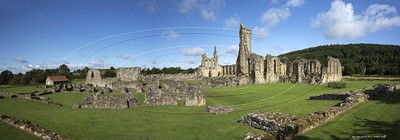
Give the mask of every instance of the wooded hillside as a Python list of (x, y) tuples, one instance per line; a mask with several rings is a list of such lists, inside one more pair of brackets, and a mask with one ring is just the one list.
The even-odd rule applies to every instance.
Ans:
[(339, 58), (344, 68), (343, 74), (346, 75), (358, 74), (377, 75), (400, 75), (400, 45), (392, 45), (370, 44), (353, 44), (341, 45), (337, 44), (335, 45), (328, 45), (320, 46), (309, 48), (302, 50), (290, 52), (279, 56), (283, 59), (285, 57), (290, 60), (296, 59), (298, 58), (315, 59), (319, 60), (322, 64), (322, 65), (326, 65), (326, 60), (327, 56), (331, 56), (337, 58)]

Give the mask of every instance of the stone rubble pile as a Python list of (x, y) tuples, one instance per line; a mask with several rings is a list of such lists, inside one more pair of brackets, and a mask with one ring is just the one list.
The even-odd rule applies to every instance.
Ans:
[(98, 108), (117, 109), (124, 109), (133, 107), (138, 106), (138, 102), (132, 95), (128, 94), (127, 94), (125, 98), (120, 98), (112, 96), (103, 96), (99, 93), (97, 93), (95, 94), (89, 95), (86, 97), (84, 99), (81, 103), (76, 103), (78, 104), (73, 105), (73, 108), (81, 109), (82, 108)]
[(178, 100), (185, 100), (185, 105), (188, 106), (202, 106), (206, 104), (206, 101), (204, 96), (201, 90), (202, 90), (202, 86), (197, 84), (188, 83), (182, 82), (184, 81), (166, 80), (153, 79), (147, 81), (145, 91), (145, 103), (151, 105), (178, 105)]
[[(304, 116), (297, 117), (290, 115), (281, 113), (265, 112), (256, 112), (243, 116), (238, 122), (267, 132), (274, 136), (277, 139), (289, 139), (293, 136), (313, 128), (326, 122), (334, 118), (341, 113), (365, 101), (378, 95), (386, 94), (390, 91), (392, 91), (400, 88), (400, 84), (395, 84), (393, 85), (375, 85), (373, 90), (367, 90), (363, 92), (348, 93), (336, 94), (326, 94), (314, 96), (311, 96), (310, 99), (315, 100), (342, 100), (343, 102), (337, 104), (330, 108), (314, 112)], [(246, 135), (245, 139), (250, 136)]]
[(276, 140), (276, 138), (270, 134), (268, 133), (267, 133), (256, 135), (250, 132), (249, 133), (248, 132), (244, 138), (244, 140)]
[(0, 114), (0, 120), (5, 122), (16, 127), (25, 131), (46, 140), (60, 140), (67, 139), (63, 137), (44, 128), (43, 127), (36, 124), (32, 124), (30, 121), (26, 120), (20, 120), (6, 115)]
[(234, 108), (228, 106), (224, 106), (219, 105), (215, 106), (207, 106), (206, 108), (206, 112), (217, 115), (227, 113), (234, 111)]
[(238, 86), (239, 82), (238, 78), (237, 78), (234, 76), (224, 76), (226, 77), (221, 77), (205, 78), (201, 79), (206, 81), (207, 82), (203, 85), (204, 87), (205, 88), (215, 88), (229, 86)]

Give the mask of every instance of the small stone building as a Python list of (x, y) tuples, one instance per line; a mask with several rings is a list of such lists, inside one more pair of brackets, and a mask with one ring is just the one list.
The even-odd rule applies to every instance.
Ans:
[(46, 80), (46, 86), (52, 86), (54, 85), (68, 83), (69, 81), (69, 79), (65, 76), (48, 76)]

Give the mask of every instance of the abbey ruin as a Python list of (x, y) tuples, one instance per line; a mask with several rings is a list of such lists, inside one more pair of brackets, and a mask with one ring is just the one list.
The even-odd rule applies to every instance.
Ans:
[(285, 82), (297, 83), (320, 84), (341, 81), (342, 77), (342, 67), (340, 62), (337, 58), (328, 57), (327, 64), (324, 68), (319, 61), (315, 59), (300, 59), (286, 62), (282, 62), (279, 57), (270, 55), (269, 54), (264, 57), (258, 54), (252, 53), (251, 46), (251, 30), (247, 29), (243, 24), (240, 24), (240, 33), (239, 53), (236, 61), (236, 65), (218, 65), (218, 55), (215, 46), (213, 55), (211, 58), (207, 58), (205, 52), (202, 56), (202, 60), (198, 70), (198, 76), (207, 77), (230, 76), (236, 76), (238, 79), (238, 85), (266, 83)]
[[(245, 28), (242, 23), (240, 26), (240, 36), (239, 51), (235, 65), (218, 65), (218, 56), (216, 47), (214, 47), (214, 52), (212, 57), (208, 58), (205, 53), (202, 56), (201, 64), (198, 69), (197, 74), (170, 74), (140, 75), (141, 68), (137, 67), (121, 68), (114, 70), (116, 73), (116, 77), (110, 78), (102, 78), (102, 74), (101, 70), (92, 69), (88, 71), (85, 84), (89, 84), (95, 88), (107, 88), (125, 91), (125, 89), (135, 90), (135, 93), (145, 92), (145, 103), (149, 105), (178, 105), (178, 101), (183, 100), (185, 105), (190, 106), (201, 106), (207, 104), (201, 89), (207, 88), (253, 84), (284, 82), (314, 84), (320, 84), (332, 82), (341, 81), (342, 75), (342, 67), (340, 62), (337, 58), (328, 57), (326, 67), (322, 66), (319, 60), (313, 59), (299, 59), (291, 61), (282, 62), (279, 57), (270, 55), (263, 56), (253, 53), (251, 47), (251, 30)], [(204, 82), (194, 84), (185, 82), (185, 81), (196, 80), (200, 80)]]

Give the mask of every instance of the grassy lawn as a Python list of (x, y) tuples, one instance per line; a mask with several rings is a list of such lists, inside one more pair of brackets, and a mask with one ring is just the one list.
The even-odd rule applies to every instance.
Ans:
[(382, 136), (386, 135), (386, 139), (391, 139), (395, 140), (400, 138), (400, 112), (399, 114), (400, 106), (400, 91), (398, 90), (391, 94), (382, 96), (372, 101), (366, 102), (359, 105), (340, 115), (334, 120), (305, 133), (296, 138), (303, 139), (311, 139), (315, 138), (326, 139), (348, 139), (353, 137), (351, 136)]
[(5, 140), (41, 140), (40, 138), (28, 133), (24, 132), (24, 131), (19, 129), (2, 121), (0, 121), (0, 139)]
[[(348, 87), (344, 89), (332, 89), (324, 85), (291, 84), (285, 83), (265, 84), (246, 86), (206, 89), (202, 92), (206, 95), (207, 105), (228, 105), (234, 107), (235, 111), (227, 114), (217, 115), (208, 114), (204, 112), (205, 107), (167, 106), (148, 106), (144, 105), (136, 108), (119, 110), (103, 109), (72, 109), (72, 105), (80, 101), (91, 93), (60, 93), (45, 95), (54, 101), (62, 104), (65, 106), (58, 107), (22, 99), (14, 99), (8, 98), (0, 100), (0, 113), (16, 117), (20, 119), (27, 119), (48, 129), (64, 136), (80, 139), (191, 139), (242, 139), (247, 132), (260, 133), (263, 132), (237, 123), (237, 121), (244, 115), (258, 110), (272, 112), (281, 112), (296, 115), (303, 115), (318, 110), (327, 108), (341, 101), (318, 101), (306, 100), (312, 95), (327, 93), (335, 93), (362, 88), (367, 86), (371, 86), (378, 83), (392, 83), (396, 81), (374, 81), (345, 81)], [(139, 103), (143, 103), (144, 97), (144, 93), (138, 93), (134, 95), (139, 101)], [(309, 137), (320, 137), (316, 134)], [(395, 109), (390, 111), (397, 113)], [(311, 133), (314, 131), (310, 131), (306, 133)]]
[(47, 88), (46, 90), (45, 85), (42, 85), (38, 86), (4, 86), (0, 87), (0, 90), (4, 92), (11, 93), (31, 93), (37, 91), (41, 92), (42, 91), (47, 91)]

